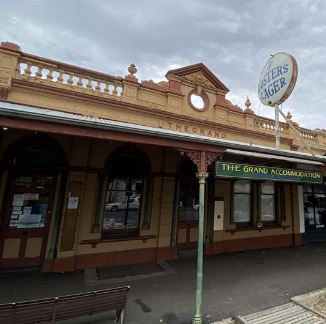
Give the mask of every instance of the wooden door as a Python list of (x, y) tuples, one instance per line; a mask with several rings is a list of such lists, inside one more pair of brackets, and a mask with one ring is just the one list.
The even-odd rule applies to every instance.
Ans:
[(50, 173), (21, 172), (14, 173), (9, 182), (8, 189), (7, 204), (3, 221), (0, 240), (0, 266), (5, 267), (13, 267), (36, 266), (41, 265), (43, 261), (45, 252), (52, 209), (54, 190), (55, 192), (55, 175)]

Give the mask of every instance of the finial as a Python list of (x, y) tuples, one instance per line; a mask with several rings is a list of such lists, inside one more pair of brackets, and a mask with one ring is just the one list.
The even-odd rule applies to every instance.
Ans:
[(136, 64), (130, 64), (129, 68), (128, 66), (128, 71), (130, 74), (130, 75), (134, 76), (134, 75), (137, 71), (137, 69), (135, 65)]
[(292, 117), (292, 114), (289, 112), (291, 111), (288, 111), (287, 116), (287, 117), (290, 121)]
[(245, 103), (245, 106), (249, 109), (251, 105), (251, 101), (250, 101), (248, 96), (247, 95), (247, 99)]

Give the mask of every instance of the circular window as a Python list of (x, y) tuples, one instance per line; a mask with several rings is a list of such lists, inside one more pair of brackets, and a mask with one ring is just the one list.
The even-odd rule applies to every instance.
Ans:
[(190, 100), (193, 106), (198, 109), (202, 109), (206, 106), (205, 105), (203, 98), (201, 96), (194, 94), (193, 93), (190, 97)]
[(188, 100), (192, 108), (198, 111), (203, 111), (207, 110), (208, 106), (208, 98), (206, 94), (202, 91), (199, 92), (195, 90), (192, 90), (189, 94)]

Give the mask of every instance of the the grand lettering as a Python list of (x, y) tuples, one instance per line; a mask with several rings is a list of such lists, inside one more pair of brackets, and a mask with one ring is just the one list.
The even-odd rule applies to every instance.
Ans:
[(263, 76), (260, 82), (259, 87), (262, 100), (263, 99), (267, 99), (279, 92), (285, 85), (286, 87), (286, 80), (284, 76), (283, 75), (287, 73), (289, 71), (289, 67), (288, 64), (283, 64), (285, 65), (278, 66), (271, 69)]

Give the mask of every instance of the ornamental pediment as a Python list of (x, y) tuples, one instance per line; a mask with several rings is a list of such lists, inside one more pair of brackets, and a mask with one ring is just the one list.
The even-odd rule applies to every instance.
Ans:
[(200, 87), (204, 90), (209, 92), (226, 94), (230, 90), (202, 63), (196, 64), (181, 68), (168, 71), (165, 77), (170, 80), (176, 78), (181, 81), (182, 84), (191, 86), (192, 87)]

